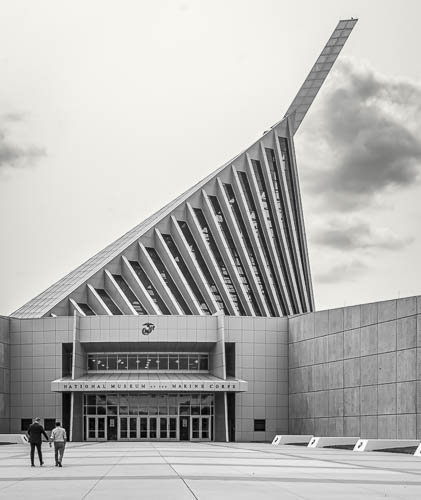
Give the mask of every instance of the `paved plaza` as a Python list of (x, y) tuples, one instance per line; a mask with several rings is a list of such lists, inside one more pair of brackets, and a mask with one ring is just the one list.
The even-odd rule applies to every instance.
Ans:
[(63, 468), (54, 467), (53, 450), (43, 444), (45, 466), (30, 468), (29, 447), (22, 445), (0, 445), (0, 498), (11, 499), (126, 499), (131, 498), (172, 499), (241, 499), (278, 498), (283, 500), (310, 499), (382, 499), (386, 498), (413, 499), (421, 497), (421, 459), (409, 455), (386, 453), (356, 453), (347, 450), (317, 449), (295, 446), (275, 447), (269, 444), (245, 443), (190, 443), (139, 442), (70, 443), (66, 449)]

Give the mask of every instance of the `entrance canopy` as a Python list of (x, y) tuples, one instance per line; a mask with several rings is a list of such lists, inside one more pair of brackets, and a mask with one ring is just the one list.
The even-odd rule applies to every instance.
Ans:
[(228, 378), (224, 380), (215, 376), (207, 374), (172, 374), (154, 373), (144, 374), (132, 373), (126, 374), (115, 373), (111, 374), (88, 374), (73, 380), (69, 377), (62, 378), (51, 382), (51, 391), (56, 392), (150, 392), (178, 392), (182, 391), (197, 392), (244, 392), (248, 390), (248, 383), (242, 380), (233, 378)]

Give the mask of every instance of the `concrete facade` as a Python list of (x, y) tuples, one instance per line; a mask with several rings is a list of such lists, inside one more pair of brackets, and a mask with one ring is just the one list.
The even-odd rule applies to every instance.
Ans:
[(10, 403), (9, 399), (10, 371), (10, 364), (9, 345), (10, 341), (9, 326), (10, 322), (8, 318), (0, 316), (0, 433), (7, 433), (9, 430), (9, 413)]
[[(116, 316), (74, 317), (36, 319), (5, 319), (4, 324), (10, 323), (10, 404), (8, 404), (8, 389), (4, 395), (10, 418), (5, 417), (4, 432), (21, 433), (22, 419), (32, 419), (35, 415), (45, 419), (57, 419), (72, 427), (73, 440), (83, 440), (83, 412), (81, 395), (77, 393), (72, 394), (75, 399), (71, 416), (65, 393), (52, 392), (51, 382), (67, 375), (72, 365), (75, 378), (86, 373), (86, 356), (88, 352), (101, 351), (106, 344), (109, 350), (118, 352), (130, 346), (131, 351), (147, 350), (169, 350), (184, 352), (192, 349), (210, 352), (209, 372), (223, 381), (226, 376), (248, 381), (248, 391), (227, 396), (235, 399), (229, 439), (239, 441), (270, 441), (275, 433), (288, 432), (288, 318), (247, 318), (216, 316), (152, 317)], [(225, 427), (223, 393), (216, 396), (215, 423), (215, 440), (225, 441), (228, 431)], [(156, 329), (149, 337), (139, 334), (143, 323), (149, 319), (154, 322)], [(265, 431), (254, 431), (254, 419), (265, 420)], [(68, 354), (73, 345), (77, 345), (73, 364)], [(79, 340), (74, 344), (74, 337)]]
[(290, 433), (313, 434), (320, 436), (360, 436), (366, 438), (377, 438), (420, 439), (421, 432), (421, 296), (399, 299), (317, 312), (291, 318), (289, 322), (289, 389)]
[[(215, 441), (270, 441), (275, 434), (313, 434), (319, 436), (360, 436), (364, 438), (420, 439), (421, 433), (421, 296), (316, 312), (288, 318), (255, 318), (218, 316), (115, 316), (65, 317), (32, 319), (0, 318), (1, 334), (1, 391), (1, 432), (22, 432), (22, 420), (39, 416), (44, 419), (60, 420), (71, 426), (74, 440), (84, 440), (83, 393), (53, 392), (52, 381), (71, 375), (76, 379), (87, 374), (87, 354), (107, 348), (109, 352), (130, 351), (168, 351), (189, 352), (193, 350), (209, 353), (209, 373), (222, 381), (231, 378), (247, 381), (247, 391), (233, 394), (215, 393)], [(149, 337), (140, 335), (141, 326), (150, 319), (157, 327)], [(265, 422), (265, 431), (255, 430), (256, 419)], [(74, 399), (70, 412), (70, 397)]]

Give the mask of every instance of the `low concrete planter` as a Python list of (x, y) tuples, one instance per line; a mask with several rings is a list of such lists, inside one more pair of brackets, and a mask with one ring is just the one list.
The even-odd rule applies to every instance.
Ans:
[(19, 444), (28, 444), (28, 439), (26, 435), (22, 434), (0, 434), (0, 442), (4, 443)]
[(342, 437), (313, 437), (313, 438), (308, 445), (308, 447), (313, 448), (320, 448), (332, 446), (355, 446), (360, 439), (359, 437), (346, 437), (340, 436)]
[(276, 435), (272, 442), (272, 445), (285, 445), (304, 444), (308, 444), (313, 437), (313, 435)]
[(420, 441), (418, 440), (406, 440), (384, 439), (360, 439), (356, 444), (353, 451), (365, 452), (363, 451), (380, 451), (384, 450), (404, 448), (415, 447), (419, 447)]

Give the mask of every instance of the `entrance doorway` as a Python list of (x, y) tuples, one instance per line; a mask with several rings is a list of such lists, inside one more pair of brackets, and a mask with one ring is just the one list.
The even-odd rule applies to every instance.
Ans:
[(189, 433), (190, 425), (190, 417), (186, 416), (181, 416), (180, 419), (180, 440), (187, 441), (190, 439), (190, 431)]
[(214, 434), (214, 395), (210, 393), (169, 393), (157, 394), (139, 393), (84, 394), (84, 437), (88, 440), (178, 440), (212, 441)]
[(177, 440), (177, 417), (159, 416), (159, 439), (172, 439)]
[(190, 439), (195, 440), (206, 441), (211, 439), (211, 427), (210, 429), (211, 418), (208, 416), (191, 416), (191, 434)]
[(119, 430), (118, 439), (159, 440), (157, 439), (173, 440), (177, 440), (177, 417), (169, 416), (146, 416), (142, 417), (119, 417)]
[(115, 416), (108, 416), (107, 419), (107, 439), (110, 440), (117, 440), (117, 417)]
[(138, 419), (137, 417), (120, 417), (119, 435), (119, 439), (137, 439)]
[(87, 440), (106, 440), (106, 417), (96, 416), (89, 416), (86, 418)]

